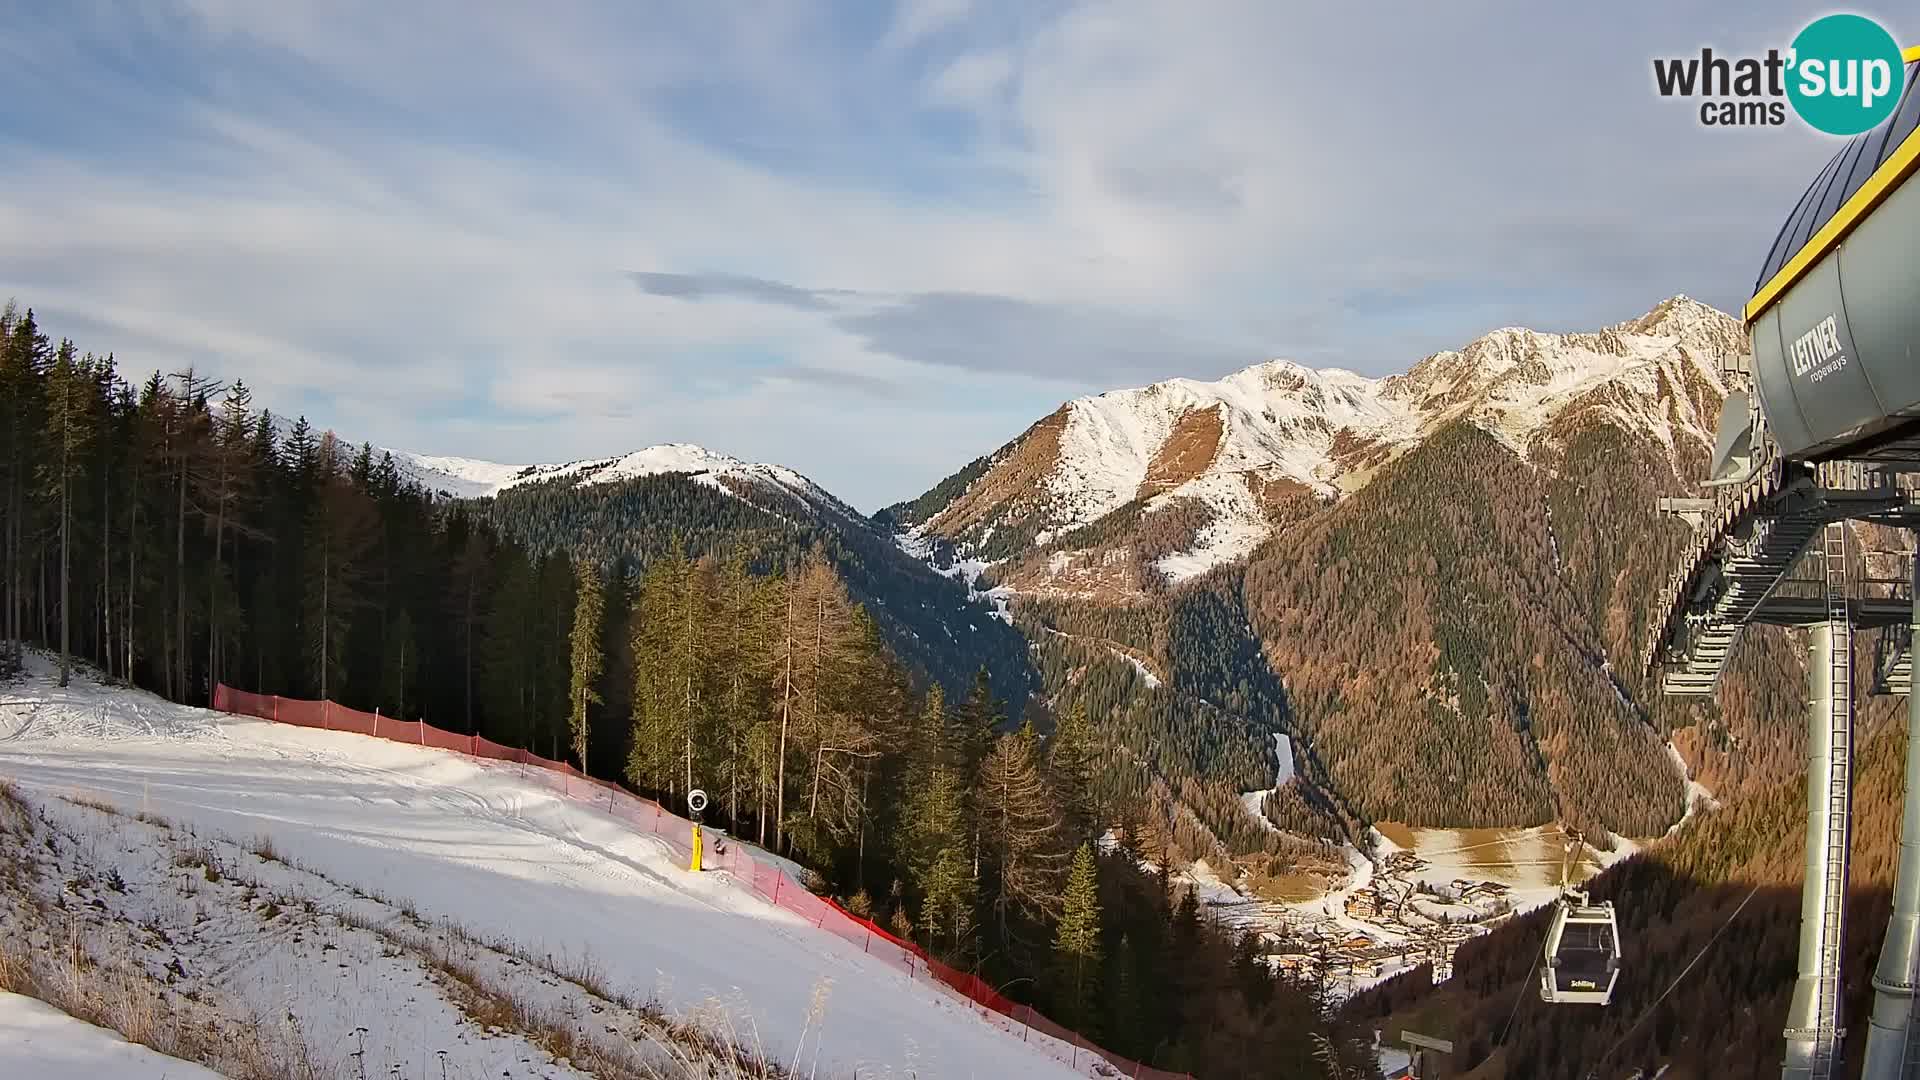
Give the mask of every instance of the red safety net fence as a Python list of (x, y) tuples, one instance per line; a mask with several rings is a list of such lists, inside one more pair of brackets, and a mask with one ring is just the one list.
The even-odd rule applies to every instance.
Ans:
[[(982, 1019), (1060, 1060), (1095, 1076), (1190, 1080), (1190, 1075), (1152, 1068), (1104, 1050), (1082, 1036), (1001, 995), (987, 981), (934, 960), (923, 949), (813, 893), (770, 859), (756, 858), (751, 847), (708, 829), (702, 866), (729, 873), (769, 903), (793, 913), (916, 979), (927, 979), (947, 987), (977, 1008)], [(237, 690), (222, 684), (215, 687), (214, 709), (297, 726), (355, 733), (520, 765), (522, 778), (561, 795), (590, 804), (663, 841), (682, 861), (691, 859), (693, 823), (613, 783), (586, 776), (570, 765), (472, 735), (457, 735), (418, 721), (404, 721), (349, 709), (327, 701), (298, 700)]]

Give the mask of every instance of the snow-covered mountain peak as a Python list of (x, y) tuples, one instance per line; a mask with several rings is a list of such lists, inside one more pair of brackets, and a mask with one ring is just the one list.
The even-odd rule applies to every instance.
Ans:
[(807, 478), (783, 466), (750, 462), (691, 443), (667, 443), (647, 447), (624, 454), (555, 464), (505, 464), (459, 457), (424, 455), (402, 450), (390, 450), (401, 472), (426, 488), (454, 498), (486, 498), (520, 485), (545, 481), (560, 481), (583, 485), (610, 484), (654, 475), (681, 474), (721, 490), (735, 492), (726, 481), (749, 481), (776, 486), (814, 505), (831, 507), (851, 515), (852, 511)]
[(1075, 399), (996, 454), (989, 468), (917, 526), (994, 558), (1017, 535), (1046, 544), (1139, 500), (1146, 515), (1176, 509), (1185, 519), (1209, 519), (1185, 551), (1159, 560), (1161, 572), (1177, 578), (1243, 555), (1268, 534), (1275, 501), (1302, 490), (1335, 500), (1365, 485), (1380, 467), (1447, 424), (1464, 420), (1488, 431), (1527, 458), (1541, 439), (1554, 440), (1556, 419), (1578, 416), (1651, 437), (1672, 450), (1680, 440), (1711, 444), (1725, 361), (1746, 351), (1739, 321), (1685, 295), (1669, 298), (1638, 318), (1592, 332), (1557, 333), (1512, 326), (1493, 330), (1458, 348), (1429, 354), (1404, 373), (1376, 379), (1341, 369), (1317, 369), (1284, 359), (1268, 360), (1212, 381), (1182, 378)]
[(1749, 346), (1743, 326), (1739, 319), (1683, 294), (1677, 294), (1660, 304), (1640, 318), (1621, 324), (1613, 329), (1621, 333), (1667, 338), (1699, 353), (1733, 355), (1745, 352)]

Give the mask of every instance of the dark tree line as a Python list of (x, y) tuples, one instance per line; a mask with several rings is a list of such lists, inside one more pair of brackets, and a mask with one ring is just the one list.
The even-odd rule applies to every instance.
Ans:
[(179, 701), (205, 702), (215, 682), (268, 687), (293, 695), (327, 695), (412, 716), (428, 713), (450, 729), (498, 728), (503, 710), (470, 686), (496, 598), (496, 539), (461, 513), (447, 514), (403, 483), (391, 461), (255, 407), (244, 383), (224, 384), (193, 370), (128, 376), (110, 356), (82, 353), (70, 342), (53, 343), (30, 313), (10, 308), (0, 318), (0, 444), (6, 448), (0, 502), (4, 502), (4, 615), (9, 663), (19, 664), (21, 643), (35, 640), (62, 654), (84, 658), (110, 677), (149, 686)]

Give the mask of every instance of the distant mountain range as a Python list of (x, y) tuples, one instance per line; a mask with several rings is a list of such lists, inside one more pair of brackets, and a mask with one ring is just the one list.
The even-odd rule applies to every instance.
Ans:
[(1117, 515), (1180, 517), (1187, 537), (1153, 562), (1157, 577), (1170, 584), (1246, 556), (1273, 531), (1276, 504), (1299, 494), (1330, 502), (1364, 487), (1381, 469), (1450, 424), (1463, 420), (1490, 433), (1524, 458), (1565, 419), (1590, 412), (1674, 451), (1679, 444), (1710, 446), (1722, 388), (1716, 364), (1746, 347), (1732, 318), (1682, 295), (1639, 318), (1595, 333), (1551, 334), (1516, 328), (1497, 329), (1460, 349), (1428, 355), (1405, 373), (1375, 380), (1337, 369), (1317, 370), (1282, 360), (1256, 365), (1210, 383), (1181, 379), (1071, 400), (996, 452), (977, 460), (915, 500), (887, 508), (887, 517), (918, 534), (942, 537), (968, 552), (996, 561), (1041, 548), (1066, 555), (1018, 574), (1023, 591), (1076, 590), (1102, 578), (1104, 545), (1081, 547), (1086, 531)]
[(456, 498), (490, 497), (526, 484), (555, 480), (583, 486), (610, 484), (651, 476), (682, 474), (717, 489), (730, 491), (741, 484), (770, 485), (845, 516), (858, 514), (802, 475), (781, 466), (749, 463), (690, 443), (652, 445), (623, 455), (557, 464), (509, 465), (457, 457), (429, 456), (402, 450), (390, 450), (403, 474), (428, 489)]

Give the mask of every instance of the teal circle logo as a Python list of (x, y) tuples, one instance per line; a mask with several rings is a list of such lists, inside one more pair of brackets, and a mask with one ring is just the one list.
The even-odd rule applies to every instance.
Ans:
[(1788, 98), (1799, 116), (1815, 129), (1834, 136), (1852, 136), (1872, 129), (1887, 120), (1899, 104), (1906, 74), (1901, 48), (1890, 33), (1873, 20), (1855, 14), (1836, 14), (1817, 19), (1795, 37), (1788, 63)]

